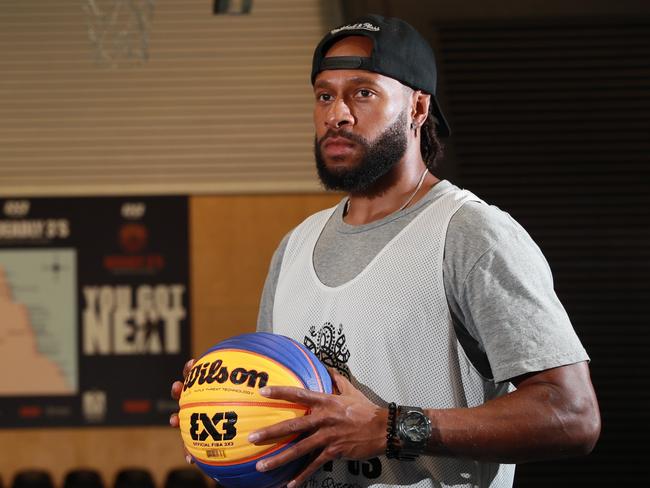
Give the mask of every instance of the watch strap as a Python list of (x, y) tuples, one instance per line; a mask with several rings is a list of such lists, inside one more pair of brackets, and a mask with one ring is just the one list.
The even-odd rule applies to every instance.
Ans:
[(387, 435), (386, 436), (387, 441), (386, 446), (386, 457), (389, 459), (397, 459), (398, 455), (397, 442), (396, 421), (397, 413), (397, 406), (395, 402), (388, 403)]

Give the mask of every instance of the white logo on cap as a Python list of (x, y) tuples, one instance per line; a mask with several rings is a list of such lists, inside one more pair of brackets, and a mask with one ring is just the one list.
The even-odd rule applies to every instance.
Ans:
[(347, 30), (366, 30), (375, 32), (380, 31), (379, 27), (367, 22), (365, 23), (359, 23), (347, 25), (331, 30), (329, 34), (335, 34), (342, 31)]

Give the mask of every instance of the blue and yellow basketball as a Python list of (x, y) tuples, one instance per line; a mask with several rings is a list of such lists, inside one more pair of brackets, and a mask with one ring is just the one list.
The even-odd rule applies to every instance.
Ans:
[(271, 488), (285, 485), (307, 460), (301, 459), (274, 470), (262, 473), (255, 470), (256, 461), (282, 452), (300, 439), (295, 435), (270, 443), (254, 445), (247, 441), (248, 434), (263, 427), (308, 414), (308, 407), (285, 401), (266, 398), (258, 393), (263, 386), (294, 386), (319, 392), (332, 393), (332, 384), (327, 370), (311, 351), (301, 344), (284, 336), (267, 333), (255, 333), (236, 336), (218, 343), (198, 359), (185, 381), (179, 404), (180, 427), (184, 445), (196, 463), (204, 472), (227, 488)]

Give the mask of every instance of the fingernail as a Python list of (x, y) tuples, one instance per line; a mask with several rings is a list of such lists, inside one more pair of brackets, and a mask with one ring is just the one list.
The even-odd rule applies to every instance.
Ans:
[(186, 455), (185, 459), (187, 463), (188, 464), (192, 464), (192, 457), (190, 455)]
[(287, 484), (287, 488), (294, 488), (296, 486), (296, 482), (294, 481), (292, 481)]
[(264, 461), (260, 461), (256, 464), (256, 468), (257, 470), (262, 472), (267, 470), (267, 463)]
[(252, 443), (254, 443), (258, 441), (260, 437), (261, 436), (257, 433), (250, 433), (248, 436), (248, 441)]
[(264, 387), (259, 390), (260, 395), (265, 396), (265, 397), (270, 395), (270, 390), (268, 387)]

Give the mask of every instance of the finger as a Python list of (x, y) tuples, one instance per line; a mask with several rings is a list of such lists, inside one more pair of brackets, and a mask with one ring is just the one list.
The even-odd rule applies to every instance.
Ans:
[(354, 391), (356, 390), (350, 381), (346, 377), (335, 371), (331, 376), (334, 384), (334, 387), (338, 390), (340, 394), (344, 394), (348, 392)]
[(260, 389), (259, 393), (264, 397), (276, 399), (281, 399), (306, 406), (314, 406), (323, 403), (330, 395), (325, 394), (298, 387), (275, 386), (269, 387), (268, 386)]
[(171, 390), (171, 398), (178, 401), (182, 392), (183, 387), (183, 383), (179, 381), (175, 381), (172, 385)]
[[(172, 413), (170, 417), (170, 425), (173, 427), (179, 427), (179, 423), (178, 414), (176, 413)], [(194, 460), (187, 449), (183, 447), (185, 458), (186, 463), (189, 464), (194, 464)]]
[(292, 480), (287, 484), (287, 488), (294, 488), (299, 486), (306, 481), (320, 468), (326, 463), (330, 461), (328, 455), (323, 451), (302, 471)]
[(336, 395), (338, 395), (341, 393), (336, 384), (335, 375), (339, 375), (338, 371), (335, 368), (331, 367), (327, 367), (330, 377), (332, 381), (332, 393)]
[(188, 449), (184, 449), (185, 453), (185, 459), (187, 464), (194, 464), (194, 460), (193, 458), (187, 450)]
[(259, 461), (256, 465), (256, 469), (259, 471), (269, 471), (302, 457), (321, 447), (321, 436), (315, 434), (298, 442), (287, 449), (276, 455)]
[(177, 428), (180, 426), (180, 422), (179, 418), (178, 413), (175, 412), (171, 414), (169, 419), (169, 423), (171, 427)]
[(267, 442), (272, 440), (276, 440), (304, 432), (310, 432), (319, 427), (320, 421), (316, 416), (310, 415), (305, 416), (283, 421), (265, 428), (250, 433), (248, 437), (248, 442), (257, 443)]
[(6, 275), (4, 267), (0, 266), (0, 298), (5, 299), (11, 301), (12, 299), (12, 294), (7, 278), (6, 280)]
[(185, 364), (183, 370), (183, 378), (186, 379), (190, 371), (194, 365), (196, 361), (195, 359), (189, 359)]
[(331, 376), (335, 375), (340, 374), (337, 369), (333, 367), (327, 366), (326, 368), (330, 375)]

